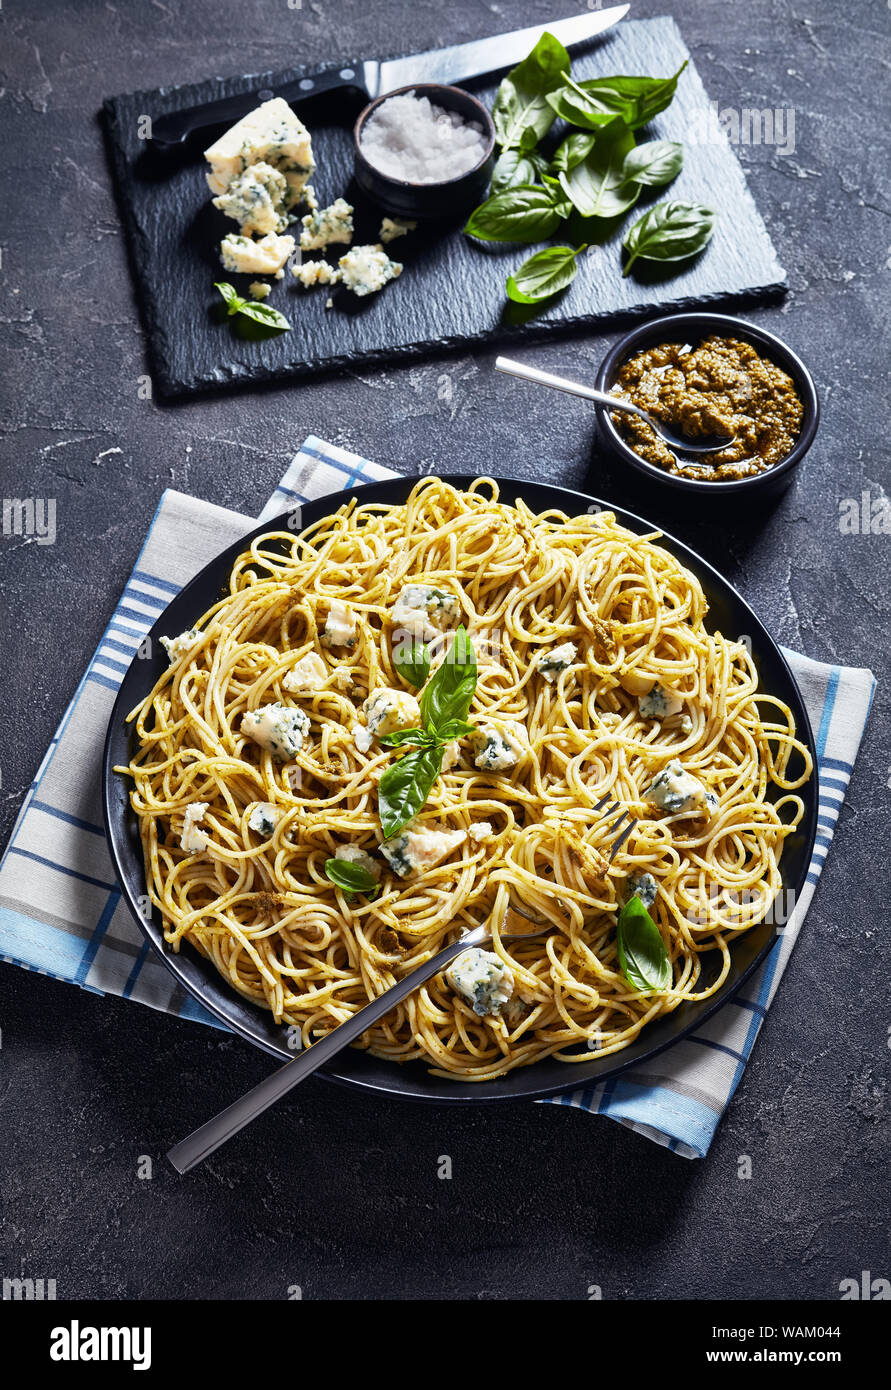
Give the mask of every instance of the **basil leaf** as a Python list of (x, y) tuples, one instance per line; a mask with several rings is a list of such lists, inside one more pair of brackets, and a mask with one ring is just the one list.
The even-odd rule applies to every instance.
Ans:
[(531, 131), (536, 142), (548, 132), (556, 116), (546, 100), (548, 94), (562, 83), (561, 73), (569, 67), (570, 59), (565, 47), (549, 32), (544, 32), (530, 54), (503, 79), (495, 99), (492, 114), (498, 142), (502, 149), (520, 147), (523, 139), (529, 140), (527, 133)]
[(561, 219), (567, 218), (572, 214), (573, 206), (560, 182), (560, 176), (545, 173), (542, 177), (542, 182), (546, 189), (550, 192), (553, 206), (555, 211)]
[(557, 148), (552, 158), (550, 168), (556, 172), (568, 171), (583, 160), (590, 152), (596, 138), (596, 132), (574, 132), (565, 139)]
[(475, 731), (476, 726), (464, 720), (454, 719), (446, 721), (436, 729), (436, 741), (448, 741), (468, 735)]
[(252, 320), (268, 328), (288, 331), (291, 327), (289, 320), (276, 310), (263, 302), (247, 301), (242, 301), (238, 308), (238, 312), (241, 316)]
[(577, 87), (566, 85), (548, 95), (547, 99), (555, 114), (568, 122), (585, 130), (594, 130), (607, 124), (618, 114), (624, 115), (626, 111), (601, 110), (589, 99), (584, 91)]
[(379, 890), (379, 886), (372, 873), (359, 864), (335, 857), (327, 859), (325, 865), (325, 873), (329, 880), (338, 886), (351, 896), (356, 893), (364, 893), (373, 898)]
[(641, 991), (665, 990), (671, 987), (673, 977), (671, 964), (659, 931), (639, 897), (635, 894), (621, 910), (618, 920), (617, 946), (622, 973), (634, 988)]
[(683, 166), (683, 147), (679, 142), (665, 141), (652, 141), (640, 145), (630, 151), (626, 158), (623, 172), (625, 177), (643, 185), (660, 186), (668, 183), (677, 176)]
[(419, 748), (405, 755), (385, 771), (378, 783), (378, 803), (379, 817), (385, 838), (389, 839), (396, 835), (422, 808), (442, 765), (443, 751), (441, 745), (431, 748)]
[(637, 258), (659, 261), (671, 261), (684, 259), (701, 251), (712, 237), (716, 213), (705, 206), (678, 201), (669, 201), (657, 205), (646, 212), (626, 233), (622, 244), (629, 255), (622, 275), (627, 276)]
[(478, 673), (474, 649), (463, 625), (456, 630), (451, 647), (444, 660), (426, 686), (421, 696), (420, 705), (422, 720), (426, 728), (438, 735), (440, 727), (452, 720), (466, 720), (478, 677)]
[(262, 302), (244, 299), (237, 294), (232, 285), (225, 282), (215, 282), (215, 287), (220, 293), (226, 303), (228, 316), (237, 314), (260, 324), (268, 329), (276, 329), (289, 332), (291, 326), (288, 320), (278, 311)]
[(408, 743), (413, 743), (419, 746), (432, 747), (438, 742), (437, 737), (429, 730), (418, 728), (398, 730), (388, 734), (378, 736), (380, 743), (385, 746), (396, 747)]
[(636, 202), (640, 192), (639, 184), (626, 179), (624, 172), (625, 160), (635, 147), (634, 135), (624, 121), (618, 118), (596, 135), (592, 149), (582, 161), (560, 175), (560, 184), (582, 217), (614, 217), (623, 213)]
[(535, 153), (525, 153), (517, 149), (510, 149), (504, 151), (499, 157), (494, 167), (490, 189), (490, 194), (494, 195), (514, 186), (534, 184), (546, 170), (547, 165), (543, 157)]
[(227, 282), (215, 282), (214, 287), (218, 290), (227, 306), (230, 314), (237, 312), (240, 305), (245, 302), (237, 293), (233, 285)]
[(421, 688), (426, 682), (429, 676), (431, 661), (428, 647), (423, 643), (414, 643), (407, 655), (403, 654), (395, 656), (394, 663), (397, 671), (406, 681), (417, 689)]
[(611, 117), (619, 115), (633, 130), (645, 125), (670, 104), (674, 96), (679, 77), (687, 65), (687, 61), (669, 78), (655, 78), (644, 76), (618, 76), (589, 81), (579, 84), (573, 82), (567, 71), (563, 73), (565, 85), (547, 98), (556, 113), (574, 124), (588, 129), (603, 124)]
[(574, 279), (577, 268), (576, 251), (567, 246), (548, 247), (526, 260), (514, 274), (507, 278), (507, 295), (515, 303), (532, 304), (548, 298), (562, 290)]
[(551, 192), (543, 187), (520, 185), (505, 190), (492, 196), (472, 212), (463, 231), (482, 240), (517, 242), (533, 242), (543, 240), (550, 236), (559, 224), (560, 215), (555, 207)]

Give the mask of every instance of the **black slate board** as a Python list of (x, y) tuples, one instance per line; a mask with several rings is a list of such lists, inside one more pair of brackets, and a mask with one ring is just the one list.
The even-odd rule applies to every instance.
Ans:
[[(288, 274), (267, 301), (289, 316), (293, 331), (261, 342), (245, 342), (217, 318), (213, 280), (227, 277), (218, 261), (218, 241), (236, 226), (211, 206), (201, 151), (216, 135), (208, 131), (174, 155), (158, 153), (140, 137), (140, 119), (264, 86), (274, 91), (283, 74), (210, 79), (204, 83), (118, 97), (105, 102), (106, 126), (158, 388), (167, 397), (238, 384), (271, 381), (369, 361), (392, 361), (474, 341), (495, 340), (512, 343), (653, 312), (781, 292), (786, 279), (732, 148), (726, 143), (688, 143), (709, 102), (692, 62), (680, 78), (675, 101), (639, 138), (672, 138), (685, 142), (685, 168), (669, 189), (651, 189), (621, 224), (633, 222), (647, 206), (668, 196), (710, 205), (720, 211), (714, 238), (704, 254), (680, 270), (638, 264), (630, 277), (622, 279), (619, 232), (585, 256), (576, 281), (558, 301), (532, 315), (505, 300), (504, 279), (534, 248), (475, 243), (461, 234), (463, 215), (450, 225), (430, 223), (392, 245), (392, 254), (406, 265), (401, 280), (365, 300), (337, 290), (332, 310), (325, 310), (328, 288), (304, 291)], [(352, 181), (351, 128), (364, 100), (356, 92), (300, 103), (299, 113), (312, 132), (318, 168), (313, 182), (323, 203), (343, 194), (356, 206), (356, 242), (376, 241), (381, 212), (363, 198)], [(622, 23), (599, 42), (573, 55), (573, 74), (581, 80), (609, 73), (671, 74), (690, 56), (672, 18)], [(498, 79), (465, 84), (490, 106)]]

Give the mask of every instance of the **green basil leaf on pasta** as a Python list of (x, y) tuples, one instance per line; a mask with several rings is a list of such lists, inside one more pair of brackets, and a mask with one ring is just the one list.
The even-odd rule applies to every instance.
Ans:
[(419, 702), (423, 726), (436, 734), (442, 725), (452, 720), (466, 720), (478, 678), (478, 673), (474, 649), (465, 628), (462, 624), (456, 631), (450, 648), (445, 658), (424, 689)]
[(466, 736), (475, 731), (476, 726), (464, 720), (452, 719), (445, 722), (436, 729), (436, 737), (438, 741), (447, 741)]
[(622, 275), (627, 276), (635, 261), (639, 258), (657, 261), (671, 261), (685, 259), (701, 251), (712, 237), (716, 216), (715, 212), (705, 206), (678, 201), (670, 201), (656, 205), (637, 220), (625, 235), (623, 245), (629, 256)]
[(360, 893), (373, 897), (379, 890), (379, 886), (373, 875), (360, 864), (356, 864), (346, 860), (334, 857), (326, 860), (325, 873), (329, 880), (350, 895)]
[(419, 689), (425, 684), (429, 676), (431, 663), (429, 650), (425, 643), (414, 643), (407, 654), (398, 654), (393, 661), (397, 671), (409, 684)]
[(529, 148), (530, 137), (533, 145), (548, 132), (556, 116), (547, 101), (547, 94), (562, 84), (562, 71), (569, 68), (570, 60), (567, 50), (551, 33), (545, 31), (527, 57), (510, 71), (500, 84), (492, 112), (498, 143), (502, 149)]
[(575, 277), (577, 268), (576, 251), (566, 246), (548, 247), (529, 258), (507, 279), (506, 286), (508, 297), (515, 302), (523, 304), (533, 304), (549, 298), (567, 287)]
[(389, 767), (378, 782), (378, 807), (381, 826), (386, 839), (393, 838), (421, 810), (441, 769), (443, 754), (442, 746), (416, 748)]
[(436, 736), (427, 729), (415, 728), (396, 730), (391, 733), (378, 736), (379, 742), (383, 745), (390, 747), (397, 747), (408, 743), (431, 747), (437, 742)]
[(635, 894), (619, 913), (617, 945), (621, 969), (625, 977), (634, 988), (643, 992), (666, 990), (671, 987), (673, 977), (671, 964), (659, 930), (639, 897)]
[(683, 165), (683, 146), (678, 142), (657, 140), (642, 144), (632, 149), (626, 157), (623, 170), (624, 177), (642, 185), (659, 186), (667, 184), (678, 175)]

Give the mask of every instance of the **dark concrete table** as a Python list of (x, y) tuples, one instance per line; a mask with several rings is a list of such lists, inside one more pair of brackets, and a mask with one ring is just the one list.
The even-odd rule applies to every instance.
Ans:
[[(101, 999), (9, 966), (0, 968), (0, 1182), (4, 1208), (2, 1274), (55, 1277), (59, 1296), (283, 1299), (298, 1284), (306, 1297), (583, 1299), (595, 1283), (608, 1299), (704, 1296), (836, 1299), (841, 1278), (887, 1274), (888, 935), (885, 877), (890, 829), (888, 686), (881, 687), (828, 866), (767, 1026), (706, 1162), (688, 1163), (609, 1122), (568, 1109), (528, 1104), (454, 1112), (369, 1099), (314, 1081), (185, 1182), (163, 1161), (165, 1147), (265, 1074), (270, 1062), (241, 1042), (113, 998)], [(470, 355), (166, 408), (139, 398), (145, 351), (96, 115), (104, 95), (224, 72), (451, 42), (572, 11), (550, 0), (502, 4), (400, 0), (246, 4), (11, 1), (1, 11), (4, 186), (37, 189), (2, 201), (3, 496), (57, 497), (59, 538), (53, 548), (0, 536), (2, 624), (1, 844), (134, 560), (164, 485), (247, 510), (270, 492), (295, 446), (310, 430), (408, 473), (460, 465), (520, 476), (550, 475), (626, 502), (629, 492), (592, 452), (592, 420), (583, 403), (531, 391), (492, 374), (492, 354)], [(783, 641), (814, 656), (884, 669), (888, 636), (890, 536), (840, 533), (840, 503), (887, 487), (888, 151), (881, 146), (890, 12), (883, 3), (678, 1), (674, 10), (710, 93), (723, 107), (794, 107), (796, 150), (744, 146), (739, 152), (793, 287), (785, 303), (751, 315), (786, 336), (809, 361), (825, 400), (823, 430), (792, 493), (756, 523), (676, 527), (735, 581)], [(606, 337), (530, 349), (539, 365), (589, 372), (603, 355)], [(664, 12), (662, 0), (636, 0), (635, 16)], [(140, 1155), (154, 1158), (154, 1177), (139, 1179)], [(452, 1180), (436, 1176), (441, 1154), (452, 1158)], [(740, 1155), (752, 1156), (753, 1178), (738, 1178)]]

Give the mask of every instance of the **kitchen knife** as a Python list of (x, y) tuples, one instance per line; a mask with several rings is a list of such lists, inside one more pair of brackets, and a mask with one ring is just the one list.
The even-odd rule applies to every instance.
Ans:
[(622, 4), (600, 11), (588, 12), (548, 24), (539, 24), (480, 40), (387, 61), (365, 61), (337, 66), (314, 75), (299, 77), (285, 73), (272, 89), (266, 85), (228, 98), (162, 115), (152, 121), (152, 141), (157, 145), (176, 145), (198, 129), (236, 121), (260, 103), (278, 95), (291, 103), (337, 88), (355, 88), (371, 100), (382, 94), (414, 83), (433, 82), (451, 84), (502, 70), (514, 65), (527, 55), (545, 30), (551, 33), (569, 49), (613, 27), (627, 12), (630, 4)]

